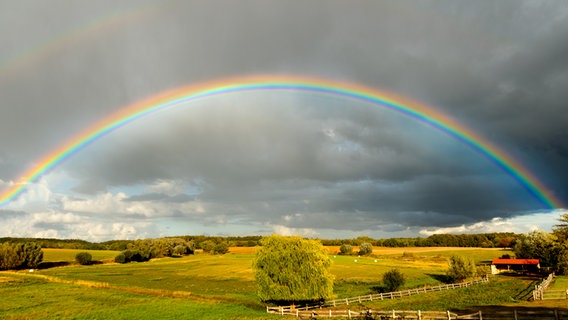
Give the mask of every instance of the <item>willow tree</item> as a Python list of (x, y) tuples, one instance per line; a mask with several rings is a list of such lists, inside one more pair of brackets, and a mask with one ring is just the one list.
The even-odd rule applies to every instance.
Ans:
[(307, 302), (320, 301), (331, 298), (333, 294), (333, 276), (330, 271), (331, 261), (326, 250), (320, 242), (315, 240), (308, 240), (297, 236), (291, 237), (272, 235), (261, 240), (262, 247), (257, 251), (253, 264), (256, 282), (258, 286), (258, 294), (261, 300), (275, 302)]

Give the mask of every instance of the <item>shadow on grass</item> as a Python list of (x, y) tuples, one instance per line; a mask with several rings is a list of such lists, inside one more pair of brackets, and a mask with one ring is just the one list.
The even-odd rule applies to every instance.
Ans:
[(370, 289), (373, 294), (377, 294), (384, 293), (388, 292), (388, 289), (383, 285), (374, 285), (376, 286), (372, 286)]
[(432, 278), (445, 284), (449, 284), (453, 282), (451, 280), (447, 275), (443, 274), (425, 274)]
[(66, 261), (54, 261), (50, 262), (42, 262), (38, 265), (37, 269), (45, 269), (57, 267), (67, 266), (71, 264), (70, 262)]

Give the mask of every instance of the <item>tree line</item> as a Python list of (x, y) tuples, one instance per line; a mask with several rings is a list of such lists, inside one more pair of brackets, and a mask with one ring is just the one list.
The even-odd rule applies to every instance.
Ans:
[[(512, 248), (522, 236), (521, 234), (509, 233), (487, 233), (483, 234), (436, 234), (428, 237), (375, 239), (364, 236), (351, 239), (317, 239), (325, 246), (340, 246), (344, 244), (359, 246), (364, 243), (369, 243), (374, 246), (383, 247), (459, 247)], [(139, 240), (113, 240), (97, 243), (76, 239), (23, 238), (0, 237), (0, 243), (22, 243), (33, 242), (37, 243), (43, 248), (77, 249), (88, 250), (106, 250), (125, 251)], [(263, 236), (226, 236), (228, 237), (197, 235), (184, 235), (186, 236), (166, 237), (161, 239), (181, 239), (195, 244), (195, 249), (202, 249), (206, 252), (212, 251), (216, 245), (225, 244), (229, 247), (251, 247), (260, 246)]]
[(502, 232), (498, 233), (470, 234), (435, 234), (425, 238), (420, 237), (410, 238), (399, 238), (375, 239), (364, 236), (351, 239), (337, 239), (331, 240), (321, 239), (322, 244), (326, 246), (340, 246), (344, 244), (355, 246), (359, 246), (364, 243), (369, 243), (374, 246), (383, 247), (471, 247), (494, 248), (509, 248), (514, 246), (517, 240), (522, 235), (508, 232)]

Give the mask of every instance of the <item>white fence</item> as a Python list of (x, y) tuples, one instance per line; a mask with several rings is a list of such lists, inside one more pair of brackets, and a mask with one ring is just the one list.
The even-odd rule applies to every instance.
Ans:
[(321, 304), (307, 305), (303, 307), (295, 306), (267, 307), (267, 312), (277, 314), (290, 314), (289, 312), (295, 313), (299, 311), (306, 311), (320, 309), (330, 307), (335, 307), (343, 305), (347, 305), (360, 303), (368, 301), (377, 301), (397, 298), (430, 292), (448, 290), (469, 287), (469, 286), (481, 283), (485, 283), (489, 281), (487, 276), (480, 279), (461, 283), (457, 283), (430, 287), (426, 287), (406, 290), (393, 292), (366, 295), (362, 296), (338, 299), (327, 301)]
[(544, 298), (544, 294), (546, 290), (554, 278), (555, 274), (551, 272), (548, 277), (543, 280), (540, 284), (535, 285), (535, 290), (533, 290), (533, 300), (543, 300)]

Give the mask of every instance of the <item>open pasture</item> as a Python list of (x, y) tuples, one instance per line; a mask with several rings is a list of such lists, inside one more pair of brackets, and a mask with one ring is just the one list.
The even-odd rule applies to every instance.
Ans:
[(105, 262), (113, 261), (115, 256), (119, 253), (118, 251), (104, 250), (92, 250), (70, 249), (57, 249), (45, 248), (41, 250), (44, 252), (43, 261), (46, 262), (71, 262), (75, 261), (75, 257), (78, 253), (83, 252), (88, 252), (92, 255), (92, 259), (96, 261), (100, 261)]
[[(113, 263), (88, 266), (76, 265), (40, 270), (32, 274), (25, 272), (0, 272), (0, 294), (5, 298), (0, 307), (0, 318), (15, 319), (90, 318), (163, 318), (190, 319), (194, 318), (211, 319), (227, 318), (238, 319), (264, 319), (268, 317), (263, 304), (257, 299), (252, 266), (253, 248), (231, 248), (230, 253), (222, 256), (201, 254), (179, 258), (165, 258), (143, 263), (117, 264)], [(333, 262), (331, 271), (336, 276), (334, 290), (337, 297), (341, 298), (373, 293), (381, 281), (383, 273), (393, 268), (399, 269), (407, 279), (406, 288), (440, 284), (447, 267), (445, 257), (455, 253), (471, 256), (478, 260), (492, 259), (501, 255), (502, 251), (486, 249), (455, 250), (447, 248), (435, 250), (413, 250), (413, 247), (404, 250), (368, 257), (330, 255)], [(439, 299), (446, 300), (452, 298), (443, 294), (411, 299), (420, 299), (422, 310), (433, 309), (443, 309), (447, 305), (437, 303)], [(62, 250), (48, 250), (48, 257), (54, 261), (72, 261), (78, 251)], [(406, 310), (415, 304), (414, 300), (397, 300), (374, 307), (386, 309), (403, 306), (389, 303), (402, 303)], [(509, 292), (524, 289), (531, 284), (521, 283), (503, 294), (506, 302), (514, 301)], [(467, 296), (451, 307), (474, 305), (477, 298)], [(471, 294), (488, 296), (482, 287)], [(494, 302), (503, 302), (503, 298), (486, 298)], [(108, 257), (113, 257), (117, 252), (111, 252)]]

